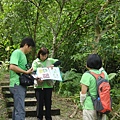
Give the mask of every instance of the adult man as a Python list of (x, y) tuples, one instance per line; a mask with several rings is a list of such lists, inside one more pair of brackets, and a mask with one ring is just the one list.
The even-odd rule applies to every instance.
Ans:
[(18, 49), (14, 50), (12, 54), (11, 53), (10, 62), (10, 68), (9, 66), (10, 72), (10, 88), (9, 88), (11, 93), (13, 94), (14, 103), (14, 107), (12, 115), (12, 120), (25, 120), (25, 109), (24, 111), (25, 105), (24, 101), (25, 99), (26, 91), (26, 87), (20, 85), (19, 79), (19, 75), (16, 73), (22, 73), (29, 74), (33, 71), (31, 67), (28, 71), (26, 68), (27, 61), (26, 56), (25, 54), (29, 53), (32, 49), (32, 47), (35, 47), (35, 44), (32, 38), (24, 38), (21, 43), (20, 45), (20, 49)]

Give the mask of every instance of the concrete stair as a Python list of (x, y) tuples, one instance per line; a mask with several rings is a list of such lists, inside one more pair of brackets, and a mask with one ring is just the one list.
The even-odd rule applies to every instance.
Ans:
[[(28, 87), (28, 88), (25, 101), (26, 118), (26, 119), (30, 118), (32, 120), (33, 117), (33, 119), (35, 118), (36, 120), (36, 103), (35, 94), (34, 90), (32, 86)], [(10, 94), (9, 87), (9, 83), (7, 82), (2, 82), (1, 84), (1, 88), (4, 99), (5, 98), (7, 110), (8, 112), (8, 116), (10, 120), (12, 116), (13, 102), (12, 95)], [(56, 108), (53, 108), (52, 106), (52, 110), (51, 112), (52, 116), (57, 116), (57, 118), (59, 114), (60, 116), (60, 109)], [(44, 113), (45, 115), (45, 111), (44, 109)], [(57, 119), (59, 120), (58, 117)]]

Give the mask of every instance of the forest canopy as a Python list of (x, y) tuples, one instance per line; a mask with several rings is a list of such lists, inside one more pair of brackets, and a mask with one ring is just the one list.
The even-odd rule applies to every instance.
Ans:
[(56, 58), (60, 59), (62, 62), (62, 71), (66, 71), (72, 68), (76, 69), (77, 71), (82, 73), (85, 71), (86, 57), (91, 53), (96, 53), (100, 54), (103, 60), (104, 67), (109, 73), (114, 72), (120, 69), (119, 63), (120, 53), (120, 4), (119, 0), (89, 0), (91, 1), (85, 0), (0, 0), (0, 28), (1, 26), (0, 33), (0, 56), (1, 56), (0, 60), (4, 61), (7, 59), (9, 60), (10, 55), (13, 50), (19, 47), (19, 43), (24, 37), (29, 36), (33, 37), (36, 44), (36, 47), (33, 52), (32, 55), (28, 55), (30, 61), (32, 61), (36, 56), (37, 51), (43, 46), (47, 47), (50, 51), (50, 56)]

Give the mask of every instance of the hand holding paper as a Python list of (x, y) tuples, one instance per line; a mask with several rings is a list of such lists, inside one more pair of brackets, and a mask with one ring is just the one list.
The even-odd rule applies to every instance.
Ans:
[(41, 80), (53, 80), (62, 81), (61, 74), (60, 76), (60, 71), (58, 67), (49, 68), (45, 67), (46, 68), (37, 68), (37, 74), (38, 78), (41, 78)]

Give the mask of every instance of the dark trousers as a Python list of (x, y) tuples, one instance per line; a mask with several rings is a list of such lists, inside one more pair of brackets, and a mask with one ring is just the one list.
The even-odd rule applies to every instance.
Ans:
[(52, 90), (54, 89), (50, 88), (42, 88), (44, 89), (39, 88), (37, 89), (35, 89), (35, 93), (37, 101), (37, 116), (38, 120), (43, 120), (43, 107), (45, 104), (45, 116), (46, 120), (52, 120), (51, 113), (51, 109), (52, 99), (51, 101), (52, 95)]

